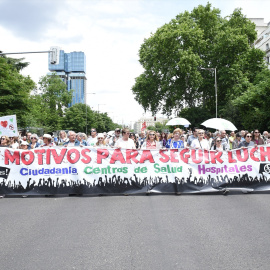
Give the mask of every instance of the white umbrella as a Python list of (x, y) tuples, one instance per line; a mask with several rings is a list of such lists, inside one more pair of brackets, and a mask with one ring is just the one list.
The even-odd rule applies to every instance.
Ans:
[(206, 127), (211, 128), (218, 130), (225, 130), (234, 131), (238, 129), (234, 126), (234, 124), (229, 121), (225, 119), (219, 118), (212, 118), (205, 121), (200, 125), (202, 125)]
[(189, 125), (191, 124), (187, 119), (183, 118), (174, 118), (170, 120), (169, 120), (166, 125)]

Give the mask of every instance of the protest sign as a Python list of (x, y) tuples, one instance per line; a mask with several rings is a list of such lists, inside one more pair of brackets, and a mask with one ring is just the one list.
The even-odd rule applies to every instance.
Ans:
[(17, 125), (16, 115), (8, 115), (10, 116), (6, 116), (0, 117), (0, 136), (6, 136), (11, 137), (18, 136), (18, 132)]

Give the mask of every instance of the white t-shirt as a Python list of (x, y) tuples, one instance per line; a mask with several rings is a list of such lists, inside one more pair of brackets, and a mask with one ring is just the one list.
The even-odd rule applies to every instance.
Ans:
[(121, 138), (117, 140), (115, 144), (116, 149), (117, 148), (121, 147), (119, 148), (132, 149), (136, 149), (135, 145), (133, 140), (129, 138), (127, 139), (129, 140), (125, 141)]
[(209, 147), (209, 143), (206, 139), (202, 139), (200, 142), (198, 139), (194, 139), (191, 144), (191, 148), (196, 148), (209, 150), (210, 149)]
[(96, 145), (97, 141), (97, 135), (94, 139), (93, 137), (88, 138), (87, 142), (87, 146), (95, 147), (94, 146)]

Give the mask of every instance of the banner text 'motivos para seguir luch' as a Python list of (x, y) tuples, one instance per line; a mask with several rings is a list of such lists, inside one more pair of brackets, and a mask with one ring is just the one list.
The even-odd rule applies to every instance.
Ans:
[[(65, 157), (70, 164), (74, 164), (80, 161), (85, 164), (89, 164), (92, 160), (91, 154), (91, 149), (88, 148), (76, 149), (61, 148), (61, 150), (57, 152), (56, 148), (51, 148), (43, 149), (39, 148), (34, 150), (26, 151), (11, 151), (8, 149), (5, 150), (4, 160), (6, 165), (14, 163), (17, 165), (29, 165), (36, 161), (40, 165), (46, 164), (50, 166), (52, 160), (57, 164), (61, 164)], [(187, 164), (192, 163), (198, 164), (202, 163), (207, 164), (222, 164), (224, 161), (222, 157), (223, 156), (223, 152), (189, 149), (163, 149), (159, 151), (158, 161), (164, 163), (170, 162), (177, 163), (182, 162)], [(140, 155), (138, 150), (125, 149), (127, 150), (114, 149), (111, 155), (108, 149), (97, 149), (95, 159), (96, 164), (102, 164), (102, 160), (109, 159), (109, 164), (114, 164), (118, 161), (122, 164), (129, 164), (133, 163), (137, 164), (141, 164), (147, 161), (154, 164), (156, 162), (150, 150), (141, 150)], [(270, 161), (270, 147), (254, 147), (249, 152), (247, 148), (235, 150), (235, 156), (232, 151), (228, 151), (228, 157), (227, 161), (230, 163), (244, 162), (250, 159), (257, 162)], [(259, 150), (259, 156), (254, 154)]]

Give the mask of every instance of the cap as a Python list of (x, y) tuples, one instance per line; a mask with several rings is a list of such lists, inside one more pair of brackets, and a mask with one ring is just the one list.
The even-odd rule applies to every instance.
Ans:
[(28, 141), (23, 141), (22, 140), (21, 145), (28, 145), (26, 146), (30, 145), (26, 142)]

